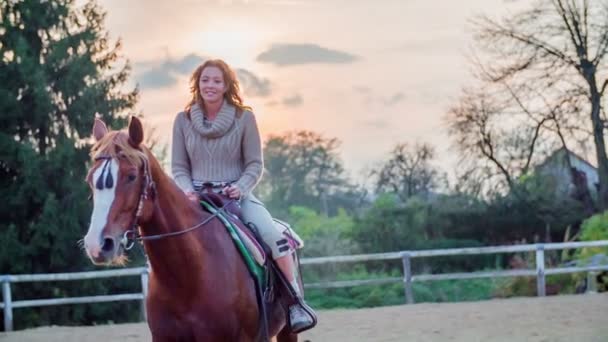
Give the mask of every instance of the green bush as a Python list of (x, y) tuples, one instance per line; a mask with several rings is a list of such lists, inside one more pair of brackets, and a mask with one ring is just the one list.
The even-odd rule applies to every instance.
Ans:
[[(584, 221), (581, 227), (580, 240), (583, 241), (608, 240), (608, 211), (595, 215)], [(608, 247), (588, 247), (578, 250), (574, 257), (579, 265), (588, 265), (591, 260), (594, 256), (603, 254), (605, 256), (604, 260), (608, 259)], [(604, 292), (608, 291), (608, 272), (603, 271), (596, 275), (597, 292)], [(587, 273), (576, 274), (575, 278), (578, 283), (584, 283), (587, 276)]]
[[(498, 283), (493, 296), (501, 298), (519, 297), (526, 296), (537, 296), (537, 282), (536, 277), (531, 276), (529, 277), (516, 277), (503, 279)], [(548, 295), (575, 294), (578, 281), (577, 277), (571, 274), (560, 274), (556, 275), (549, 275), (545, 277), (546, 289), (546, 294)]]
[(290, 217), (289, 221), (291, 225), (297, 233), (305, 242), (305, 248), (302, 249), (302, 257), (313, 257), (352, 254), (356, 254), (358, 250), (356, 243), (347, 238), (353, 226), (353, 219), (347, 214), (345, 210), (340, 209), (335, 216), (328, 217), (317, 213), (312, 209), (306, 207), (296, 206), (289, 207)]
[(434, 303), (445, 302), (451, 302), (474, 301), (492, 299), (495, 285), (493, 279), (469, 279), (467, 280), (448, 280), (421, 282), (413, 284), (413, 293), (415, 302), (430, 302)]
[[(581, 227), (580, 241), (608, 240), (608, 211), (593, 216), (584, 221)], [(608, 255), (608, 247), (590, 247), (588, 248), (582, 248), (577, 255), (577, 259), (584, 260), (601, 253), (607, 255)]]
[[(307, 301), (314, 307), (318, 309), (347, 308), (358, 308), (405, 304), (405, 292), (403, 283), (399, 281), (394, 283), (379, 285), (354, 286), (343, 288), (321, 289), (308, 289), (306, 293)], [(492, 298), (495, 291), (495, 282), (490, 279), (476, 279), (472, 280), (453, 280), (412, 283), (414, 302), (453, 302), (483, 300)], [(386, 273), (386, 272), (369, 273), (361, 267), (350, 273), (343, 273), (336, 276), (335, 280), (358, 280), (402, 277), (399, 272)]]

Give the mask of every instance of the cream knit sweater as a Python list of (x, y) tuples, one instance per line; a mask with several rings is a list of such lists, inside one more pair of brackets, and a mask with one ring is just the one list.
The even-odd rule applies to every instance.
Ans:
[(196, 104), (192, 108), (189, 120), (185, 112), (180, 112), (176, 117), (173, 128), (171, 167), (174, 180), (183, 191), (193, 191), (192, 180), (229, 182), (236, 181), (235, 185), (239, 187), (243, 196), (249, 195), (260, 179), (263, 169), (263, 162), (260, 136), (254, 114), (249, 111), (243, 111), (240, 116), (236, 117), (235, 107), (225, 101), (213, 122), (205, 120), (201, 110)]

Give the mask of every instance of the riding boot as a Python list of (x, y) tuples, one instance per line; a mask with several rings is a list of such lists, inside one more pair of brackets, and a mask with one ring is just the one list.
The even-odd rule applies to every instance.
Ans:
[(300, 290), (297, 282), (293, 280), (290, 284), (296, 295), (296, 303), (289, 306), (289, 321), (290, 329), (292, 333), (296, 334), (301, 332), (312, 328), (316, 325), (317, 321), (316, 315), (312, 308), (305, 302)]

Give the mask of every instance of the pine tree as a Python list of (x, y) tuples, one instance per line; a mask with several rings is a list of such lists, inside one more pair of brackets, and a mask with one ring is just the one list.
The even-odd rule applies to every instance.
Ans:
[[(138, 93), (137, 89), (124, 91), (130, 71), (129, 63), (120, 56), (120, 41), (113, 43), (103, 25), (105, 14), (93, 0), (80, 7), (73, 0), (41, 1), (0, 0), (0, 198), (3, 202), (0, 206), (0, 274), (82, 271), (92, 267), (77, 243), (85, 234), (91, 214), (91, 205), (87, 200), (89, 191), (84, 181), (88, 163), (90, 143), (88, 139), (96, 112), (101, 113), (105, 122), (115, 127), (124, 127), (126, 111), (134, 107)], [(15, 323), (17, 328), (30, 324), (28, 320), (35, 320), (36, 324), (87, 323), (101, 318), (95, 315), (104, 312), (109, 315), (109, 307), (95, 308), (96, 313), (88, 306), (71, 306), (69, 314), (66, 306), (17, 311)], [(23, 284), (13, 287), (13, 298), (33, 297), (38, 298), (60, 297), (66, 293), (80, 287), (76, 284), (54, 288), (47, 284)], [(111, 290), (96, 284), (89, 284), (88, 289)], [(87, 291), (86, 296), (101, 293)]]

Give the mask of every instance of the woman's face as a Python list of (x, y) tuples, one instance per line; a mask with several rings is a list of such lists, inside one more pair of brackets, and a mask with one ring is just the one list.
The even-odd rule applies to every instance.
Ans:
[(227, 90), (222, 71), (218, 67), (212, 66), (208, 66), (203, 69), (199, 81), (200, 94), (203, 99), (205, 103), (215, 103), (222, 100), (224, 95)]

